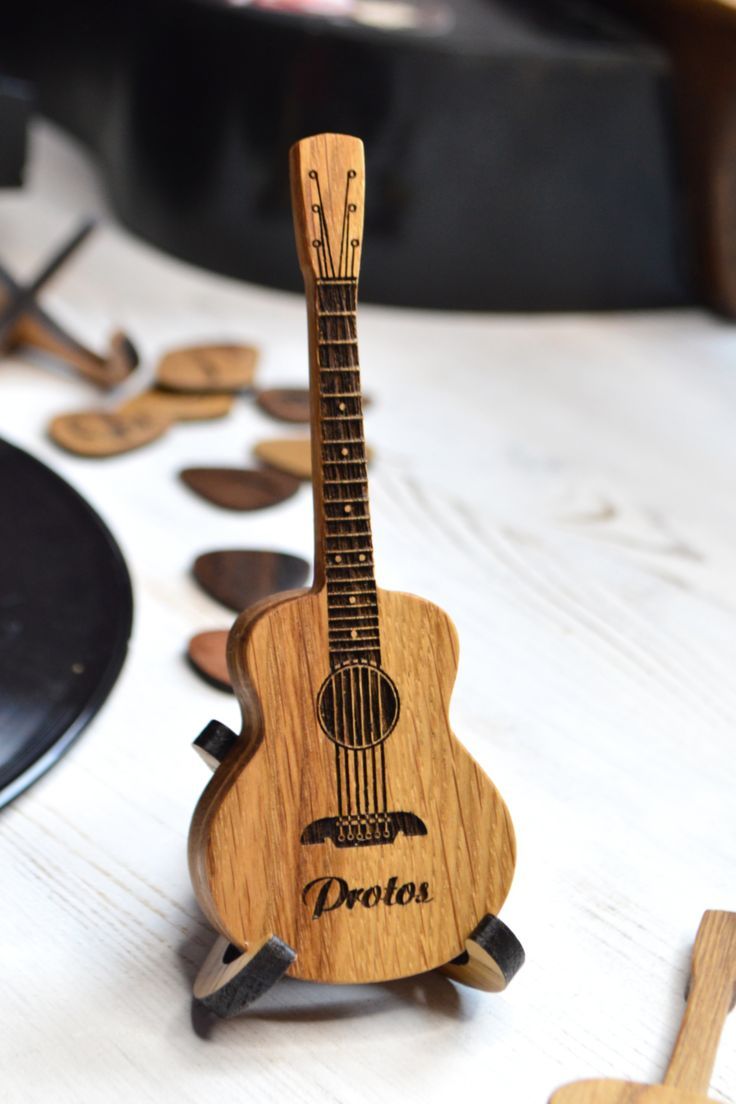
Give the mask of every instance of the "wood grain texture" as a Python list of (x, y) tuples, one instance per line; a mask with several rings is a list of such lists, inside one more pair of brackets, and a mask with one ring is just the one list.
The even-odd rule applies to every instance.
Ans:
[(187, 655), (191, 664), (198, 673), (218, 688), (228, 692), (232, 690), (227, 664), (227, 640), (230, 630), (211, 630), (198, 633), (190, 638), (187, 649)]
[(107, 355), (101, 355), (88, 348), (58, 324), (39, 308), (21, 317), (14, 331), (13, 342), (15, 346), (36, 348), (51, 354), (73, 368), (79, 375), (100, 387), (106, 389), (113, 388), (125, 380), (138, 365), (138, 354), (130, 339), (124, 333), (117, 331), (111, 336)]
[(686, 1009), (664, 1081), (669, 1087), (706, 1094), (710, 1084), (721, 1034), (727, 1016), (736, 1002), (736, 913), (712, 910), (705, 913), (696, 937)]
[(587, 1081), (564, 1087), (553, 1095), (549, 1104), (678, 1104), (717, 1104), (707, 1095), (721, 1033), (726, 1017), (736, 1001), (736, 913), (709, 911), (704, 914), (697, 934), (693, 954), (691, 975), (686, 1009), (663, 1084), (654, 1086), (621, 1081)]
[[(310, 443), (308, 439), (269, 439), (258, 442), (254, 447), (254, 455), (265, 464), (279, 471), (293, 476), (301, 480), (307, 481), (312, 478), (312, 459)], [(366, 459), (369, 463), (373, 458), (373, 452), (370, 446), (366, 446)]]
[[(299, 842), (305, 826), (335, 811), (334, 746), (324, 737), (311, 703), (329, 671), (325, 593), (271, 600), (241, 617), (232, 630), (229, 647), (230, 673), (245, 712), (242, 743), (215, 775), (197, 807), (190, 837), (191, 873), (199, 901), (214, 927), (244, 950), (275, 934), (298, 953), (290, 975), (322, 981), (369, 981), (407, 976), (437, 967), (459, 955), (482, 914), (499, 911), (508, 891), (514, 868), (514, 833), (506, 807), (495, 788), (450, 732), (447, 715), (457, 656), (457, 638), (448, 617), (430, 603), (407, 595), (379, 591), (384, 667), (402, 690), (402, 717), (385, 745), (390, 808), (415, 810), (428, 827), (426, 837), (399, 836), (390, 846), (338, 849), (330, 843), (309, 847)], [(317, 889), (301, 897), (307, 885), (328, 877), (345, 879), (351, 889), (382, 887), (384, 900), (348, 908), (344, 905), (313, 919)], [(396, 889), (411, 883), (406, 904), (385, 904), (385, 888), (393, 877)], [(430, 900), (418, 903), (415, 892), (426, 881)], [(249, 855), (245, 867), (224, 858), (237, 853)], [(292, 656), (290, 665), (276, 657)]]
[(312, 476), (312, 461), (310, 441), (307, 437), (303, 439), (269, 439), (258, 442), (254, 448), (254, 454), (260, 461), (280, 471), (306, 481), (310, 480)]
[(174, 421), (206, 421), (225, 417), (232, 409), (234, 398), (231, 394), (174, 392), (159, 388), (153, 387), (137, 395), (123, 404), (118, 410), (123, 413), (143, 411), (147, 413), (162, 414)]
[[(363, 148), (357, 139), (327, 134), (296, 144), (291, 155), (293, 205), (298, 251), (306, 284), (310, 347), (311, 433), (315, 526), (315, 579), (311, 593), (273, 599), (242, 614), (230, 634), (227, 663), (244, 718), (241, 740), (222, 765), (196, 807), (190, 835), (190, 869), (198, 901), (215, 928), (243, 952), (262, 945), (275, 935), (297, 954), (288, 972), (296, 978), (346, 983), (390, 980), (425, 972), (458, 958), (481, 919), (500, 910), (512, 881), (516, 846), (510, 816), (495, 786), (455, 738), (449, 726), (449, 701), (457, 667), (457, 635), (448, 617), (428, 601), (375, 588), (355, 320), (363, 215)], [(473, 984), (501, 988), (492, 969), (466, 972)]]
[(464, 951), (456, 958), (442, 968), (444, 973), (466, 985), (486, 991), (501, 992), (507, 987), (525, 961), (525, 952), (519, 940), (509, 928), (497, 917), (490, 914), (484, 917), (467, 939)]
[(165, 434), (172, 425), (171, 417), (159, 411), (137, 409), (129, 412), (105, 412), (83, 411), (56, 416), (49, 424), (48, 434), (55, 443), (66, 450), (80, 456), (91, 458), (102, 458), (114, 456), (137, 449), (156, 440)]
[[(275, 419), (291, 423), (308, 424), (310, 420), (309, 393), (308, 388), (272, 388), (259, 391), (256, 397), (256, 402), (261, 409)], [(371, 403), (367, 395), (362, 395), (363, 409)]]
[(253, 384), (259, 352), (254, 347), (241, 345), (205, 345), (201, 346), (190, 346), (170, 351), (160, 361), (157, 369), (156, 380), (159, 386), (176, 391), (217, 393), (245, 390)]
[(293, 589), (302, 585), (306, 580), (309, 570), (309, 563), (304, 558), (272, 550), (232, 549), (204, 553), (197, 557), (192, 568), (192, 574), (203, 590), (213, 598), (234, 611), (239, 613), (272, 594)]
[[(199, 458), (237, 463), (267, 425), (254, 404), (239, 402), (229, 418), (167, 435), (159, 444), (102, 466), (59, 451), (41, 432), (53, 414), (90, 405), (86, 383), (8, 355), (0, 372), (0, 430), (69, 479), (98, 509), (121, 541), (135, 580), (136, 614), (130, 653), (112, 698), (60, 766), (3, 813), (1, 828), (3, 996), (0, 1006), (0, 1058), (7, 1104), (183, 1104), (201, 1104), (203, 1096), (252, 1104), (365, 1104), (369, 1101), (445, 1104), (461, 1094), (482, 1101), (541, 1104), (558, 1085), (582, 1078), (625, 1077), (644, 1084), (662, 1078), (681, 1019), (693, 934), (708, 903), (732, 908), (736, 706), (732, 657), (736, 654), (735, 333), (703, 311), (518, 316), (466, 315), (366, 307), (359, 318), (365, 384), (376, 397), (371, 503), (379, 585), (430, 596), (453, 617), (462, 643), (451, 725), (507, 798), (517, 829), (519, 863), (502, 916), (527, 946), (528, 960), (508, 991), (490, 999), (437, 973), (376, 986), (319, 986), (285, 979), (236, 1022), (192, 1018), (191, 985), (211, 946), (213, 932), (195, 904), (185, 862), (187, 827), (209, 772), (188, 745), (212, 716), (239, 730), (238, 703), (191, 676), (180, 653), (191, 632), (218, 624), (217, 609), (188, 576), (187, 567), (204, 548), (284, 548), (311, 561), (313, 509), (306, 493), (263, 515), (214, 514), (173, 485), (174, 473)], [(84, 260), (48, 295), (48, 307), (95, 346), (113, 317), (144, 338), (147, 359), (200, 333), (247, 334), (266, 351), (263, 380), (294, 379), (305, 354), (303, 299), (218, 277), (141, 245), (117, 224), (105, 222)], [(79, 147), (41, 119), (33, 126), (30, 188), (0, 194), (4, 258), (15, 273), (31, 272), (51, 239), (62, 236), (77, 212), (93, 210), (98, 186)], [(710, 1092), (724, 1104), (736, 1104), (736, 1015), (726, 1023)]]
[(259, 947), (244, 953), (237, 953), (237, 949), (222, 938), (217, 939), (197, 976), (194, 986), (194, 997), (209, 1010), (223, 1018), (229, 1018), (237, 1015), (265, 993), (283, 976), (295, 957), (293, 951), (278, 939), (271, 937)]
[(284, 472), (265, 470), (216, 467), (184, 468), (179, 474), (180, 479), (199, 496), (216, 505), (233, 511), (247, 511), (264, 509), (278, 504), (292, 497), (299, 489), (302, 481)]
[(308, 424), (310, 419), (309, 400), (309, 390), (305, 388), (272, 388), (259, 391), (256, 397), (257, 404), (265, 413), (278, 420), (293, 423)]

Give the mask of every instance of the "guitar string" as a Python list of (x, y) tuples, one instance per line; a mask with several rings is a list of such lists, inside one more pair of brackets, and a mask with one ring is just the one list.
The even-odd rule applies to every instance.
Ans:
[[(365, 727), (367, 706), (369, 723), (368, 736), (370, 742), (373, 782), (373, 812), (378, 814), (378, 789), (376, 753), (376, 739), (380, 740), (383, 727), (381, 686), (378, 672), (367, 667), (367, 685), (368, 703), (363, 702), (364, 680), (362, 676), (363, 668), (357, 668), (360, 727), (360, 753), (355, 746), (357, 740), (356, 715), (356, 696), (351, 667), (350, 672), (350, 701), (349, 708), (353, 747), (356, 754), (354, 769), (357, 814), (370, 811), (367, 753)], [(351, 265), (351, 276), (354, 272), (355, 249), (358, 243), (349, 240), (349, 174), (346, 180), (346, 188), (338, 275), (343, 276), (343, 256), (347, 265), (347, 245), (352, 246)], [(334, 268), (328, 231), (324, 217), (321, 193), (318, 177), (315, 173), (318, 192), (320, 221), (323, 228), (321, 245), (324, 256), (325, 243), (334, 277)], [(384, 750), (382, 744), (380, 750), (383, 812), (387, 812), (385, 764)], [(350, 306), (354, 313), (354, 305), (349, 301), (352, 288), (336, 289), (340, 297), (340, 310)], [(340, 684), (341, 712), (344, 721), (348, 721), (345, 715), (346, 700), (345, 672), (341, 672)], [(349, 751), (345, 746), (346, 787), (349, 801), (350, 795), (349, 768)], [(365, 802), (365, 811), (361, 807), (359, 778), (361, 757), (363, 768), (363, 791)], [(338, 766), (338, 807), (342, 815), (342, 801), (340, 772)], [(335, 694), (338, 685), (336, 681), (333, 685), (333, 719), (337, 722)], [(374, 721), (376, 704), (378, 708), (378, 731), (374, 733)], [(324, 365), (324, 367), (355, 368), (351, 365)], [(332, 442), (326, 439), (323, 431), (323, 443), (336, 443), (339, 438)], [(347, 386), (342, 380), (338, 387), (343, 388)], [(354, 392), (360, 400), (360, 388)], [(350, 324), (346, 317), (346, 325), (350, 331)]]

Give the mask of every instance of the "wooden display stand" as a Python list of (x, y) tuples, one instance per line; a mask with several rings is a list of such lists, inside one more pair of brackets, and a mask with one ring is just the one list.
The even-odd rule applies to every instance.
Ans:
[(712, 910), (705, 913), (699, 927), (694, 948), (686, 1009), (665, 1077), (662, 1085), (649, 1085), (617, 1080), (588, 1080), (564, 1086), (553, 1095), (549, 1104), (717, 1104), (707, 1095), (722, 1030), (727, 1016), (736, 1001), (736, 913)]
[(190, 869), (199, 904), (220, 935), (195, 984), (195, 996), (219, 1015), (234, 1016), (285, 975), (332, 983), (385, 981), (437, 969), (470, 986), (491, 991), (503, 990), (524, 961), (523, 948), (497, 915), (508, 893), (516, 861), (512, 821), (498, 790), (449, 729), (448, 708), (457, 665), (458, 639), (448, 616), (424, 599), (379, 589), (375, 583), (357, 347), (356, 315), (364, 198), (363, 148), (359, 139), (324, 134), (296, 144), (291, 153), (292, 192), (298, 251), (306, 287), (309, 327), (313, 485), (315, 509), (315, 576), (312, 588), (275, 595), (246, 610), (233, 625), (228, 644), (229, 673), (244, 716), (240, 737), (213, 721), (195, 743), (216, 773), (197, 805), (190, 833)]

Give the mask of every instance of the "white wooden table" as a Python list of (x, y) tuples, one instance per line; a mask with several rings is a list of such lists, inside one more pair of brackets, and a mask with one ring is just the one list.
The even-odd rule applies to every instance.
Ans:
[[(542, 1104), (560, 1082), (593, 1075), (656, 1080), (663, 1071), (681, 1014), (690, 945), (705, 907), (736, 908), (736, 433), (736, 330), (700, 312), (594, 316), (451, 316), (365, 307), (360, 315), (364, 385), (374, 398), (366, 429), (376, 453), (372, 482), (375, 545), (380, 585), (415, 591), (445, 607), (457, 623), (463, 651), (452, 716), (456, 732), (501, 788), (515, 819), (519, 843), (517, 877), (503, 916), (525, 943), (528, 962), (507, 993), (496, 997), (459, 989), (439, 975), (366, 988), (282, 983), (240, 1020), (213, 1025), (191, 1016), (190, 982), (212, 939), (191, 894), (185, 860), (188, 819), (208, 774), (188, 744), (211, 716), (237, 727), (235, 700), (199, 682), (182, 659), (186, 640), (195, 630), (228, 626), (228, 613), (200, 592), (187, 573), (196, 554), (215, 548), (272, 547), (310, 555), (311, 505), (307, 490), (273, 510), (235, 516), (202, 503), (176, 481), (182, 465), (244, 463), (254, 442), (283, 430), (244, 399), (225, 422), (177, 427), (163, 440), (134, 454), (98, 463), (63, 455), (43, 435), (51, 415), (98, 402), (90, 387), (17, 356), (0, 365), (0, 433), (52, 465), (94, 503), (121, 543), (132, 573), (137, 611), (128, 661), (104, 709), (60, 765), (0, 815), (1, 911), (0, 1098), (3, 1102), (297, 1101), (443, 1101), (460, 1098)], [(128, 328), (146, 357), (138, 388), (163, 349), (200, 339), (250, 339), (262, 345), (261, 383), (305, 382), (305, 323), (302, 299), (221, 279), (168, 259), (107, 222), (43, 298), (47, 306), (98, 344), (115, 324)], [(17, 275), (29, 274), (79, 211), (101, 206), (91, 171), (74, 147), (45, 128), (36, 135), (30, 187), (0, 195), (0, 253)], [(713, 1093), (736, 1103), (736, 1015), (724, 1033)]]

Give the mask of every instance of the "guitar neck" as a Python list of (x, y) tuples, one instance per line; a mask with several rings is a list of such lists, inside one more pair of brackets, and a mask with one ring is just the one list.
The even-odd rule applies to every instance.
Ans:
[(322, 135), (298, 143), (291, 152), (291, 173), (297, 244), (307, 295), (310, 357), (311, 420), (315, 527), (315, 585), (327, 589), (330, 658), (333, 668), (348, 662), (380, 663), (380, 644), (369, 503), (358, 350), (356, 314), (363, 215), (364, 176), (363, 149), (360, 140), (338, 135)]

